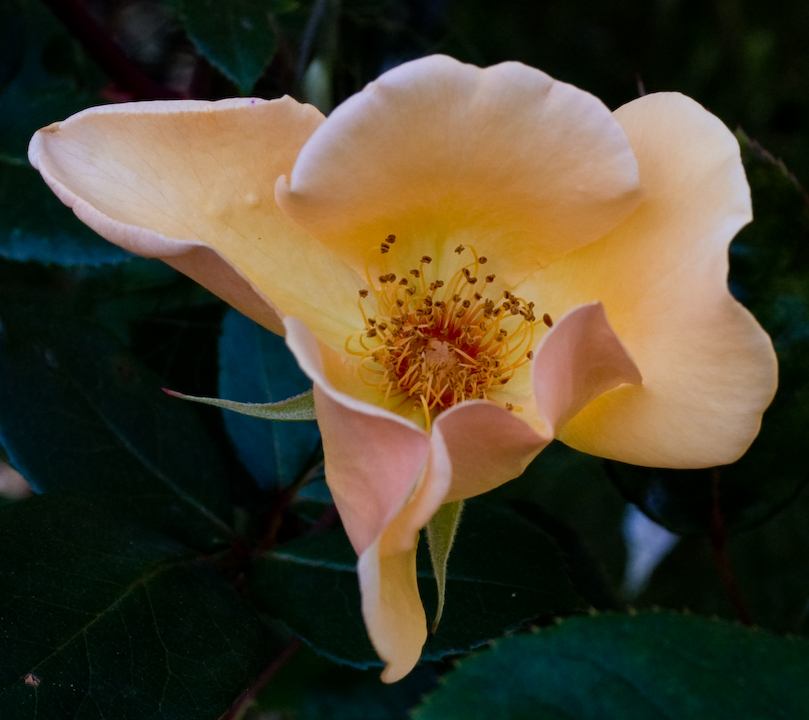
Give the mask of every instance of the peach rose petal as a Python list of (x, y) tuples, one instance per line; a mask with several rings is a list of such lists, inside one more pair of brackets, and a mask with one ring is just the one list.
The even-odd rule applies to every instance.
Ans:
[(452, 469), (440, 430), (434, 428), (431, 437), (431, 453), (427, 467), (411, 498), (377, 541), (361, 555), (358, 564), (363, 616), (372, 643), (386, 667), (380, 678), (385, 682), (395, 682), (410, 672), (418, 660), (427, 637), (426, 617), (418, 590), (416, 570), (416, 552), (420, 529), (425, 526), (443, 502), (449, 488)]
[(361, 284), (357, 275), (287, 218), (274, 201), (273, 187), (278, 176), (289, 172), (302, 145), (325, 118), (315, 109), (288, 98), (269, 102), (255, 99), (135, 103), (92, 108), (39, 131), (32, 140), (28, 157), (60, 199), (72, 208), (79, 218), (105, 238), (140, 255), (160, 258), (201, 283), (244, 313), (276, 332), (282, 331), (280, 317), (291, 312), (304, 319), (319, 336), (340, 347), (349, 331), (346, 322), (356, 310), (356, 293)]
[(302, 370), (313, 380), (316, 411), (324, 448), (326, 477), (347, 534), (359, 556), (378, 538), (411, 496), (426, 466), (430, 450), (430, 438), (425, 432), (400, 416), (337, 391), (326, 376), (318, 342), (306, 326), (295, 318), (287, 317), (284, 321), (286, 332), (286, 341)]
[(399, 416), (336, 391), (324, 372), (321, 350), (315, 338), (300, 321), (289, 317), (284, 320), (287, 343), (304, 371), (313, 381), (318, 421), (322, 434), (326, 461), (326, 477), (347, 534), (359, 556), (358, 570), (363, 600), (363, 613), (371, 641), (382, 659), (389, 665), (382, 677), (387, 682), (393, 682), (408, 673), (417, 661), (426, 638), (426, 620), (416, 581), (415, 555), (419, 532), (445, 500), (450, 485), (451, 467), (440, 430), (430, 435)]
[(736, 140), (723, 124), (694, 101), (677, 94), (647, 95), (617, 110), (616, 117), (626, 131), (638, 159), (645, 201), (617, 228), (601, 240), (566, 257), (528, 279), (518, 291), (526, 295), (536, 294), (551, 314), (580, 303), (601, 300), (614, 329), (643, 375), (643, 386), (624, 386), (596, 398), (560, 430), (559, 438), (576, 449), (600, 456), (651, 467), (706, 467), (734, 462), (747, 449), (759, 430), (761, 415), (772, 399), (777, 385), (777, 363), (770, 339), (749, 312), (732, 297), (727, 286), (728, 245), (739, 229), (751, 219), (750, 197)]
[(462, 500), (486, 492), (520, 475), (528, 464), (553, 438), (556, 430), (594, 398), (624, 383), (640, 384), (642, 380), (636, 366), (609, 325), (602, 306), (596, 303), (575, 308), (558, 320), (538, 345), (532, 364), (535, 404), (539, 423), (533, 428), (521, 418), (521, 414), (486, 401), (474, 401), (455, 406), (439, 416), (433, 425), (443, 432), (453, 469), (452, 486), (445, 501)]
[(288, 181), (279, 178), (276, 195), (282, 209), (359, 271), (364, 269), (368, 251), (391, 233), (425, 253), (469, 231), (478, 253), (498, 257), (498, 270), (511, 284), (536, 268), (603, 235), (627, 215), (639, 202), (637, 165), (622, 128), (598, 98), (519, 63), (505, 63), (482, 70), (444, 56), (432, 56), (397, 66), (335, 109), (302, 150)]

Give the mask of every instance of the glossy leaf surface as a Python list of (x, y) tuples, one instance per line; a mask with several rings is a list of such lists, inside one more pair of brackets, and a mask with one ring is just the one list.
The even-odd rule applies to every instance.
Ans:
[(791, 640), (717, 621), (662, 612), (634, 616), (610, 615), (575, 618), (537, 632), (503, 639), (490, 650), (461, 662), (440, 687), (413, 715), (414, 720), (488, 720), (493, 717), (511, 720), (667, 720), (677, 718), (693, 720), (736, 720), (741, 717), (762, 720), (806, 719), (809, 705), (809, 685), (804, 682), (809, 661), (809, 642)]

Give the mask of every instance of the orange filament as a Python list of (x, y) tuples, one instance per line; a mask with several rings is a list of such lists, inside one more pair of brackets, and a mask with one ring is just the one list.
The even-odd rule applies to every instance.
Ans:
[[(551, 325), (548, 314), (537, 322), (533, 302), (527, 303), (506, 290), (498, 299), (487, 298), (485, 290), (495, 279), (495, 274), (479, 276), (485, 257), (480, 257), (472, 247), (459, 245), (454, 251), (460, 256), (469, 253), (473, 257), (448, 280), (428, 279), (426, 269), (433, 259), (424, 255), (418, 266), (399, 276), (392, 272), (383, 272), (374, 284), (366, 267), (370, 291), (360, 290), (359, 307), (365, 328), (347, 338), (346, 351), (360, 357), (360, 373), (365, 382), (377, 388), (394, 411), (406, 411), (408, 404), (424, 413), (427, 431), (436, 415), (454, 404), (470, 399), (488, 398), (507, 384), (517, 369), (532, 360), (536, 322)], [(388, 236), (379, 249), (382, 255), (390, 254), (396, 236)], [(372, 293), (378, 306), (375, 313), (366, 312), (363, 302), (373, 303)], [(521, 410), (505, 403), (508, 410)]]

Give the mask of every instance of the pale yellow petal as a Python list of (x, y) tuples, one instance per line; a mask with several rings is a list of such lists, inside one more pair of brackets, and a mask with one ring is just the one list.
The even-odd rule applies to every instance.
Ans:
[(375, 542), (360, 557), (358, 563), (363, 615), (369, 636), (376, 651), (386, 665), (381, 675), (383, 681), (389, 683), (398, 681), (410, 672), (418, 661), (427, 638), (426, 617), (418, 590), (416, 570), (416, 549), (384, 557), (379, 555), (379, 542)]
[(637, 165), (622, 129), (599, 99), (517, 62), (480, 69), (440, 55), (409, 62), (388, 72), (337, 108), (304, 146), (287, 184), (279, 179), (277, 201), (292, 218), (362, 271), (368, 252), (392, 232), (400, 244), (418, 244), (426, 253), (464, 236), (481, 254), (497, 258), (497, 270), (511, 283), (552, 259), (594, 240), (613, 227), (637, 205)]
[(304, 319), (316, 333), (338, 347), (344, 341), (360, 281), (358, 276), (285, 216), (273, 199), (276, 178), (290, 171), (301, 147), (324, 118), (315, 109), (286, 98), (274, 101), (242, 99), (213, 102), (146, 102), (92, 108), (39, 131), (32, 140), (28, 156), (54, 191), (87, 224), (109, 240), (139, 254), (162, 259), (197, 280), (248, 315), (279, 332), (278, 316), (292, 313)]
[(769, 405), (777, 385), (777, 367), (771, 341), (748, 311), (731, 297), (727, 284), (729, 242), (751, 216), (750, 197), (736, 140), (722, 123), (695, 102), (678, 94), (647, 95), (617, 110), (616, 117), (626, 131), (638, 160), (645, 201), (612, 233), (530, 277), (519, 291), (534, 298), (555, 317), (574, 305), (601, 300), (610, 323), (642, 373), (644, 385), (619, 387), (591, 402), (561, 430), (558, 437), (578, 450), (631, 463), (663, 467), (705, 467), (733, 462), (746, 450), (758, 431), (763, 410)]

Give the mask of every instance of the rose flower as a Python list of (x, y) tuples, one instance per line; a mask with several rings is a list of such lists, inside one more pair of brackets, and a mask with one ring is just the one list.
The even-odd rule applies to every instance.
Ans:
[(769, 337), (727, 290), (728, 244), (751, 217), (751, 203), (737, 142), (721, 121), (681, 94), (644, 95), (613, 113), (591, 95), (516, 62), (480, 69), (438, 55), (404, 64), (384, 74), (325, 118), (317, 109), (291, 99), (149, 102), (94, 107), (37, 132), (30, 145), (30, 160), (60, 199), (101, 236), (140, 255), (161, 258), (273, 332), (280, 333), (311, 380), (325, 454), (326, 478), (358, 560), (364, 620), (389, 682), (406, 675), (418, 660), (428, 630), (416, 583), (416, 547), (420, 531), (442, 505), (483, 493), (519, 475), (554, 437), (580, 451), (629, 463), (668, 468), (696, 468), (732, 463), (749, 448), (776, 388), (776, 361)]

